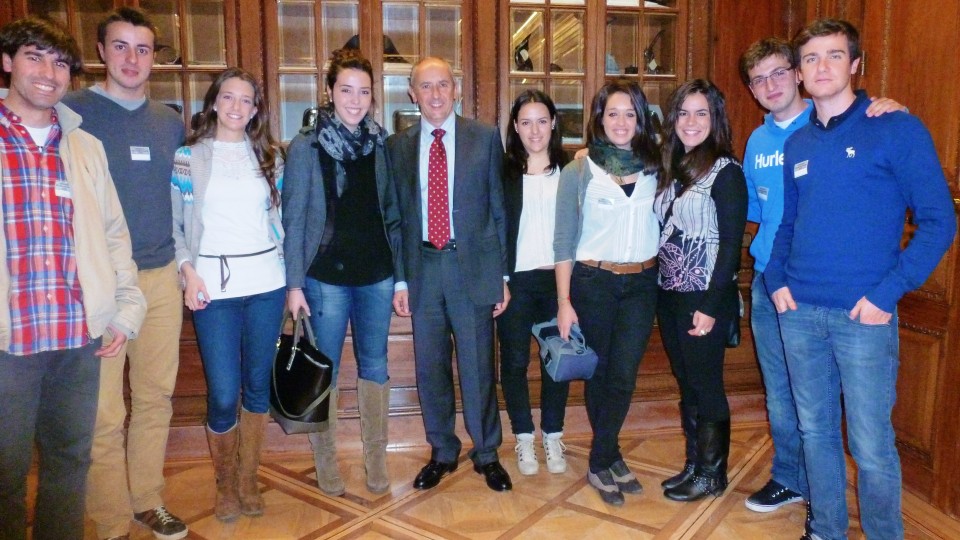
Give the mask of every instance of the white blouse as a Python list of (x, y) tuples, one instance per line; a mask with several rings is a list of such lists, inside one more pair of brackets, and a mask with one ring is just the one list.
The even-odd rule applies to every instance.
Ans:
[(577, 260), (595, 260), (621, 263), (642, 262), (657, 256), (660, 232), (658, 220), (652, 209), (657, 187), (657, 176), (640, 173), (632, 194), (629, 198), (611, 176), (589, 158), (588, 163), (592, 177), (587, 187), (583, 204), (583, 224), (576, 256)]
[(554, 251), (553, 247), (556, 212), (557, 190), (559, 185), (560, 169), (555, 169), (548, 174), (523, 174), (523, 202), (519, 225), (515, 272), (526, 271), (554, 265)]
[[(274, 248), (268, 228), (269, 189), (257, 165), (250, 160), (245, 142), (233, 143), (215, 141), (211, 169), (211, 176), (203, 204), (202, 213), (204, 228), (199, 251), (200, 255), (233, 255), (254, 253)], [(197, 261), (196, 269), (205, 284), (211, 300), (247, 296), (274, 290), (285, 286), (285, 271), (278, 252), (275, 249), (262, 255), (247, 257), (232, 257), (227, 259), (230, 277), (225, 291), (221, 291), (221, 265), (219, 259), (200, 256)]]

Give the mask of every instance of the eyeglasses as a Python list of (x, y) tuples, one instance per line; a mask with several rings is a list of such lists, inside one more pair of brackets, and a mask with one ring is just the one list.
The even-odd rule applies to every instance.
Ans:
[(767, 80), (771, 80), (775, 83), (779, 83), (782, 82), (789, 72), (793, 70), (793, 68), (780, 68), (765, 76), (757, 76), (749, 81), (749, 86), (754, 89), (756, 89), (766, 84)]

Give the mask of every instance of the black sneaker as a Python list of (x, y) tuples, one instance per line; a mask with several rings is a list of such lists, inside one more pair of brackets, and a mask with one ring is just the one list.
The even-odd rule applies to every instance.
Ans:
[(160, 506), (156, 508), (134, 514), (134, 520), (141, 525), (151, 529), (155, 537), (162, 540), (178, 540), (185, 537), (188, 533), (188, 529), (184, 522), (172, 514), (168, 512), (164, 506)]
[(764, 487), (747, 498), (745, 502), (746, 507), (751, 510), (757, 512), (771, 512), (785, 505), (803, 501), (802, 496), (798, 493), (791, 490), (783, 486), (779, 483), (771, 479)]

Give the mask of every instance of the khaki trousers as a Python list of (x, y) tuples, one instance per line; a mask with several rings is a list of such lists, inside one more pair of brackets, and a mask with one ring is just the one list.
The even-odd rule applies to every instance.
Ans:
[[(128, 534), (132, 515), (162, 505), (163, 471), (170, 420), (172, 415), (171, 397), (175, 386), (178, 366), (183, 303), (176, 263), (172, 262), (165, 267), (140, 271), (138, 275), (139, 285), (147, 300), (148, 310), (137, 340), (130, 340), (116, 357), (101, 359), (99, 402), (91, 456), (92, 460), (87, 482), (86, 509), (89, 517), (95, 522), (99, 539)], [(127, 412), (123, 394), (124, 366), (126, 358), (129, 363), (129, 382), (131, 398), (130, 418), (124, 446), (124, 422)]]

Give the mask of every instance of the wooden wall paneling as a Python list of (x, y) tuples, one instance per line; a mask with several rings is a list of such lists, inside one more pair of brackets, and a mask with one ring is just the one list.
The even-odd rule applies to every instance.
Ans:
[(234, 55), (229, 51), (233, 48), (228, 45), (227, 50), (227, 58), (228, 66), (237, 65), (253, 74), (256, 79), (262, 83), (266, 82), (266, 75), (264, 63), (265, 25), (263, 19), (264, 11), (261, 6), (261, 2), (254, 0), (239, 0), (236, 4), (232, 2), (224, 2), (226, 26), (226, 43), (237, 43)]
[(473, 3), (473, 17), (474, 23), (471, 27), (476, 29), (473, 33), (472, 47), (475, 52), (473, 56), (473, 91), (475, 107), (475, 118), (485, 123), (493, 125), (498, 124), (500, 91), (506, 91), (504, 86), (498, 83), (500, 74), (498, 49), (501, 42), (501, 19), (507, 20), (506, 12), (498, 8), (497, 2), (478, 2)]
[(714, 20), (709, 77), (725, 94), (727, 111), (733, 131), (735, 154), (742, 157), (749, 134), (762, 123), (764, 112), (753, 97), (749, 89), (741, 80), (739, 72), (739, 58), (754, 41), (773, 35), (781, 16), (781, 10), (776, 2), (745, 3), (737, 0), (714, 0), (712, 14)]

